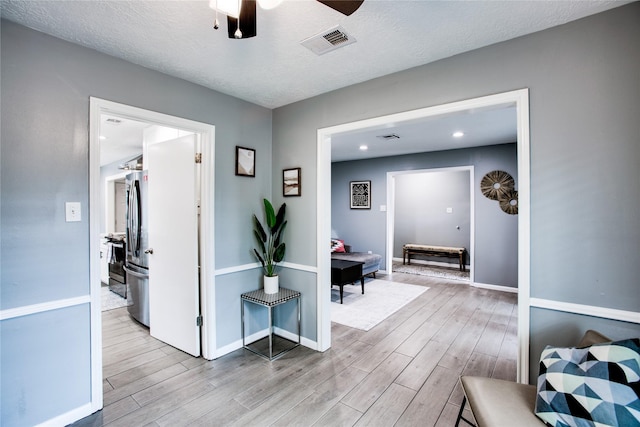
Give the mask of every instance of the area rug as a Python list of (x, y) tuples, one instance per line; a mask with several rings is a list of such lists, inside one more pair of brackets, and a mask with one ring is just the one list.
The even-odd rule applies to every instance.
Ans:
[(470, 276), (469, 271), (461, 271), (457, 268), (442, 267), (430, 265), (418, 264), (404, 265), (399, 262), (394, 262), (392, 266), (393, 272), (412, 274), (453, 280), (470, 281)]
[(119, 295), (109, 290), (108, 286), (101, 286), (101, 301), (102, 311), (106, 311), (127, 306), (128, 304), (127, 300)]
[(340, 304), (339, 287), (332, 288), (331, 299), (331, 321), (355, 328), (367, 331), (372, 328), (429, 289), (428, 287), (419, 286), (383, 280), (373, 280), (365, 282), (365, 293), (361, 294), (361, 287), (359, 282), (354, 285), (348, 285), (344, 286), (343, 304)]

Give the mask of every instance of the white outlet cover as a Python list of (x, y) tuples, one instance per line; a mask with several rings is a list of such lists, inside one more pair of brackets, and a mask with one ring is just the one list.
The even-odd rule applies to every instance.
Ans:
[(447, 207), (446, 209), (446, 213), (451, 214), (453, 213), (453, 208), (451, 207)]
[(65, 216), (66, 222), (77, 222), (81, 221), (81, 202), (65, 202)]

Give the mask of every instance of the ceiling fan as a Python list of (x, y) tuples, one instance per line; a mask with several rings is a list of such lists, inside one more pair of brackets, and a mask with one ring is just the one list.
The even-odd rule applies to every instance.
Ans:
[[(214, 23), (214, 29), (219, 29), (219, 23), (217, 17), (218, 12), (225, 14), (227, 18), (228, 37), (234, 39), (244, 39), (256, 36), (256, 2), (264, 9), (271, 9), (280, 4), (283, 0), (210, 0), (209, 6), (216, 11), (216, 17)], [(355, 12), (365, 0), (315, 0), (343, 14), (348, 16)]]

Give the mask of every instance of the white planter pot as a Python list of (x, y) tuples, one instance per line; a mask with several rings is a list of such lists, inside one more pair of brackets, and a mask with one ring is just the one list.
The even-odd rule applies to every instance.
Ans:
[(264, 287), (264, 292), (267, 294), (273, 294), (278, 293), (279, 289), (279, 276), (275, 276), (269, 277), (270, 276), (265, 276), (263, 277), (264, 281), (263, 283)]

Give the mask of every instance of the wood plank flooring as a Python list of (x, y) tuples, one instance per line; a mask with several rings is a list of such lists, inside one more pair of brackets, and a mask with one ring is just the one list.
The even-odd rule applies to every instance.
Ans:
[(103, 312), (103, 371), (104, 409), (75, 423), (74, 426), (339, 426), (453, 426), (463, 396), (457, 379), (462, 373), (515, 380), (517, 348), (517, 294), (471, 288), (466, 283), (398, 273), (377, 278), (431, 287), (428, 291), (367, 332), (336, 324), (332, 324), (332, 348), (323, 354), (300, 346), (275, 362), (268, 362), (242, 349), (213, 361), (192, 357), (150, 337), (148, 330), (131, 320), (125, 308)]

